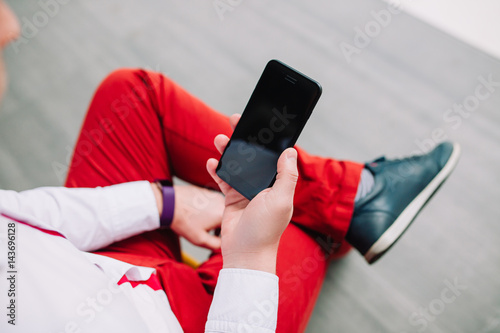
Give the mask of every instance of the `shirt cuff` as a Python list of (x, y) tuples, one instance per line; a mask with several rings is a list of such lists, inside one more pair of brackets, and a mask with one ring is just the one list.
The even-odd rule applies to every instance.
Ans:
[(222, 269), (219, 274), (218, 280), (205, 329), (205, 332), (251, 332), (264, 333), (275, 332), (276, 328), (279, 295), (278, 278), (276, 275), (261, 271), (244, 269)]

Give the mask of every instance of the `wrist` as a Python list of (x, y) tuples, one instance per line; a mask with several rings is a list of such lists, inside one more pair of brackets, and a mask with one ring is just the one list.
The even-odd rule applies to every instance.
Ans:
[(160, 226), (165, 228), (170, 227), (173, 221), (174, 216), (175, 204), (175, 194), (173, 186), (162, 186), (163, 206), (162, 212), (160, 216)]
[(171, 226), (173, 219), (174, 215), (175, 203), (175, 194), (173, 186), (169, 186), (166, 182), (162, 181), (158, 181), (154, 183), (151, 183), (157, 204), (159, 214), (160, 222), (160, 227), (167, 228)]
[(277, 246), (276, 248), (255, 252), (234, 253), (226, 254), (223, 251), (223, 268), (233, 268), (248, 269), (262, 271), (267, 272), (272, 274), (276, 274), (277, 250)]
[(158, 214), (160, 217), (163, 210), (163, 197), (162, 193), (161, 188), (158, 184), (159, 183), (150, 183), (152, 191), (154, 195), (157, 208), (158, 212)]

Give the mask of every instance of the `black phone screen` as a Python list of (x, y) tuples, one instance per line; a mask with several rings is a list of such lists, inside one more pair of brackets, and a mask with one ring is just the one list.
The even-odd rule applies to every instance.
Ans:
[(264, 71), (220, 160), (217, 169), (217, 173), (222, 179), (247, 198), (251, 199), (261, 191), (272, 185), (276, 175), (278, 158), (285, 149), (294, 145), (321, 93), (321, 88), (318, 83), (278, 61), (272, 60), (267, 65)]

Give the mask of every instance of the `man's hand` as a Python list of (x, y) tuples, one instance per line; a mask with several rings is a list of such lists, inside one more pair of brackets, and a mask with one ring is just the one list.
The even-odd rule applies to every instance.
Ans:
[[(195, 245), (207, 248), (213, 250), (219, 249), (221, 245), (220, 238), (209, 233), (212, 230), (220, 227), (224, 208), (224, 199), (223, 195), (217, 192), (192, 185), (182, 186), (174, 185), (175, 199), (174, 216), (170, 228), (178, 234), (186, 239)], [(151, 187), (156, 201), (159, 215), (161, 216), (163, 209), (163, 195), (157, 183), (151, 183)]]
[(221, 245), (221, 239), (209, 233), (212, 230), (220, 227), (224, 208), (224, 198), (221, 193), (199, 187), (194, 185), (180, 186), (174, 185), (175, 199), (174, 217), (171, 226), (172, 230), (195, 245), (207, 248), (212, 250), (219, 249)]
[[(250, 201), (248, 200), (217, 176), (216, 171), (218, 161), (214, 159), (207, 160), (207, 170), (218, 184), (225, 197), (225, 207), (222, 219), (222, 242), (221, 246), (224, 264), (224, 268), (244, 268), (265, 271), (275, 274), (276, 268), (276, 257), (280, 238), (292, 217), (294, 192), (298, 177), (297, 164), (297, 153), (294, 148), (289, 148), (283, 152), (278, 161), (277, 168), (278, 172), (276, 180), (272, 188), (265, 189)], [(215, 147), (222, 153), (230, 138), (224, 135), (218, 135), (215, 139)], [(232, 115), (230, 124), (234, 128), (239, 119), (238, 115)]]

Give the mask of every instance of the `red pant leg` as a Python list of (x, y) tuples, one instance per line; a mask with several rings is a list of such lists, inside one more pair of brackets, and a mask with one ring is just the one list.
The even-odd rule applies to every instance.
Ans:
[(137, 70), (122, 69), (114, 72), (106, 78), (96, 92), (83, 125), (74, 153), (67, 177), (66, 186), (91, 187), (108, 185), (137, 180), (153, 180), (157, 178), (170, 179), (175, 175), (192, 183), (202, 185), (214, 183), (205, 168), (207, 158), (220, 156), (213, 144), (213, 139), (218, 133), (231, 133), (227, 117), (214, 111), (170, 80), (160, 74)]
[[(170, 179), (175, 175), (192, 183), (211, 187), (213, 183), (205, 169), (206, 160), (210, 157), (220, 157), (213, 145), (213, 138), (220, 133), (230, 135), (231, 131), (226, 117), (214, 111), (162, 75), (138, 70), (121, 70), (113, 73), (106, 79), (95, 94), (76, 146), (66, 186), (93, 187), (137, 180)], [(357, 164), (310, 156), (298, 148), (300, 177), (295, 198), (295, 212), (292, 220), (301, 225), (339, 239), (345, 234), (349, 222), (361, 166)], [(282, 276), (280, 313), (280, 319), (284, 313), (299, 319), (290, 321), (293, 325), (302, 327), (311, 313), (327, 264), (319, 265), (316, 271), (307, 278), (298, 270), (290, 271), (279, 267), (294, 267), (293, 263), (302, 263), (313, 254), (318, 245), (308, 234), (292, 224), (283, 237), (278, 262), (278, 274)], [(183, 265), (172, 261), (157, 267), (163, 279), (167, 295), (173, 304), (172, 308), (184, 327), (188, 327), (194, 320), (186, 313), (208, 311), (209, 300), (222, 262), (220, 254), (216, 254), (193, 275)], [(156, 231), (133, 237), (102, 250), (107, 255), (137, 264), (143, 261), (161, 257), (179, 259), (178, 239), (167, 231)], [(182, 295), (188, 291), (199, 290), (201, 285), (208, 293), (198, 298), (204, 301), (186, 303)], [(196, 311), (187, 310), (191, 303), (196, 304)], [(295, 290), (298, 280), (301, 284), (301, 293)], [(308, 295), (299, 301), (295, 299), (295, 295)], [(176, 281), (183, 280), (185, 284), (176, 286)], [(282, 249), (289, 247), (297, 252)], [(184, 289), (192, 284), (192, 288)]]
[(354, 206), (354, 200), (357, 190), (363, 165), (358, 163), (346, 161), (338, 161), (326, 158), (310, 155), (300, 148), (296, 147), (298, 151), (298, 163), (299, 177), (294, 198), (294, 211), (292, 219), (293, 222), (310, 229), (332, 237), (337, 241), (343, 240), (350, 224)]

